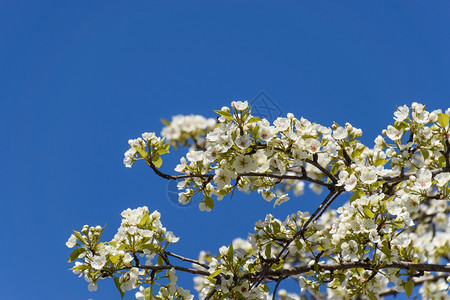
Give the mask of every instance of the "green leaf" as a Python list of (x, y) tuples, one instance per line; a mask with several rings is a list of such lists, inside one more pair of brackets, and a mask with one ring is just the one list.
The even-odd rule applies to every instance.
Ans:
[(71, 270), (76, 270), (83, 271), (89, 268), (89, 266), (83, 264), (81, 265), (73, 266), (75, 267), (68, 269)]
[(405, 287), (405, 291), (408, 297), (410, 297), (412, 294), (414, 286), (414, 283), (412, 279), (409, 279), (407, 283), (406, 282), (404, 289)]
[(215, 112), (221, 116), (222, 116), (226, 119), (231, 121), (233, 118), (231, 114), (231, 113), (224, 111), (218, 110), (213, 111)]
[(366, 206), (363, 210), (364, 214), (367, 218), (373, 218), (375, 216), (374, 213), (368, 208)]
[(162, 167), (161, 166), (163, 161), (162, 160), (160, 156), (156, 155), (152, 157), (152, 161), (156, 168)]
[(355, 191), (357, 192), (354, 192), (352, 196), (350, 198), (350, 203), (351, 203), (357, 199), (359, 199), (363, 194), (364, 196), (364, 192), (360, 191)]
[(267, 244), (269, 245), (266, 245), (265, 253), (266, 259), (270, 259), (271, 257), (271, 244)]
[(317, 274), (319, 274), (319, 265), (316, 261), (313, 266), (316, 273)]
[(440, 113), (442, 114), (438, 114), (438, 121), (439, 125), (443, 128), (446, 128), (447, 124), (448, 125), (450, 117), (446, 114)]
[(122, 244), (122, 246), (121, 244), (117, 250), (127, 250), (128, 249), (128, 245), (124, 244)]
[(255, 116), (251, 118), (247, 121), (247, 124), (255, 123), (256, 122), (261, 121), (261, 119), (259, 117)]
[(126, 293), (122, 290), (119, 278), (117, 277), (115, 277), (114, 280), (116, 287), (118, 290), (121, 296), (121, 298), (123, 298), (125, 294)]
[(429, 151), (425, 149), (421, 149), (420, 151), (425, 161), (429, 156)]
[(161, 255), (158, 255), (158, 259), (157, 259), (158, 261), (158, 265), (163, 266), (164, 264), (164, 260)]
[(204, 199), (206, 206), (212, 209), (214, 208), (214, 201), (211, 197), (205, 196), (205, 199)]
[(280, 260), (279, 262), (273, 265), (272, 264), (272, 269), (273, 269), (277, 270), (282, 268), (283, 267), (285, 262), (284, 260)]
[(168, 150), (164, 148), (160, 148), (162, 149), (158, 149), (155, 153), (157, 155), (162, 155), (170, 152), (168, 151), (170, 150)]
[(280, 224), (278, 222), (274, 222), (272, 223), (273, 233), (276, 234), (280, 232)]
[(162, 118), (162, 119), (159, 120), (165, 125), (168, 126), (170, 126), (171, 123), (167, 120)]
[(77, 259), (80, 255), (86, 251), (86, 249), (81, 247), (79, 247), (75, 249), (71, 254), (68, 261), (70, 263)]
[(110, 260), (113, 264), (117, 264), (119, 259), (121, 256), (121, 254), (117, 254), (117, 255), (112, 256), (109, 258)]
[(74, 234), (77, 240), (86, 245), (87, 245), (87, 243), (83, 237), (82, 236), (80, 232), (73, 230), (73, 234)]
[(363, 152), (365, 148), (365, 146), (361, 147), (360, 147), (354, 150), (353, 151), (351, 154), (351, 158), (354, 159), (361, 155), (362, 151)]
[(335, 163), (331, 169), (331, 171), (330, 169), (331, 174), (335, 175), (338, 170), (340, 169), (341, 165), (337, 163)]
[(217, 269), (217, 270), (207, 277), (212, 278), (213, 278), (217, 276), (222, 273), (222, 270), (221, 269)]
[(231, 263), (233, 262), (233, 258), (234, 254), (233, 244), (231, 242), (230, 245), (228, 249), (227, 256), (227, 260)]
[(260, 284), (258, 287), (262, 293), (266, 294), (269, 293), (269, 289), (268, 285), (264, 284)]
[(139, 147), (135, 146), (134, 148), (135, 148), (137, 152), (142, 156), (140, 157), (146, 158), (148, 156), (147, 152), (143, 149)]
[(144, 216), (141, 220), (139, 224), (139, 227), (143, 228), (147, 226), (149, 222), (150, 218), (148, 214)]
[(376, 166), (385, 165), (389, 160), (390, 159), (385, 159), (380, 158), (376, 159), (376, 160), (374, 164)]
[(440, 168), (441, 166), (441, 168), (445, 167), (446, 163), (446, 159), (444, 155), (443, 155), (439, 157), (438, 162)]

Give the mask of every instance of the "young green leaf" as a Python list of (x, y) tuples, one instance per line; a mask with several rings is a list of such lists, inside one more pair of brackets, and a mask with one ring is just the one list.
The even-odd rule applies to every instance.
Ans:
[(86, 251), (86, 249), (81, 247), (77, 248), (71, 253), (71, 254), (68, 261), (69, 263), (72, 262), (77, 259), (80, 255)]
[(219, 110), (215, 110), (213, 111), (220, 115), (224, 117), (226, 119), (231, 121), (233, 118), (231, 114), (231, 113), (224, 111)]
[(205, 203), (208, 208), (213, 209), (214, 207), (214, 201), (211, 197), (205, 196), (205, 200), (204, 198)]
[(375, 216), (374, 213), (368, 208), (366, 206), (363, 210), (364, 214), (367, 218), (373, 218)]
[(122, 290), (119, 278), (118, 277), (114, 277), (114, 280), (116, 287), (118, 290), (120, 294), (122, 299), (123, 299), (123, 298), (125, 294), (126, 293)]
[(261, 119), (259, 117), (255, 116), (251, 118), (247, 121), (247, 124), (255, 123), (256, 122), (261, 121)]
[(80, 232), (73, 230), (73, 234), (74, 234), (77, 240), (86, 245), (87, 245), (87, 242), (86, 241), (82, 236)]
[(447, 124), (448, 125), (450, 117), (446, 114), (440, 113), (442, 114), (438, 114), (438, 121), (439, 125), (443, 128), (446, 128)]
[(410, 297), (412, 294), (414, 286), (414, 283), (412, 279), (409, 279), (407, 283), (406, 282), (404, 289), (405, 287), (405, 291), (408, 297)]
[(161, 166), (163, 161), (162, 160), (160, 156), (156, 155), (152, 157), (152, 161), (156, 168), (162, 167)]

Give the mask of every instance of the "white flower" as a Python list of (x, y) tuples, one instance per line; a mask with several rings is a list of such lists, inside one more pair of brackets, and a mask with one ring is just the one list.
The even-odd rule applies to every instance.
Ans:
[(247, 173), (252, 171), (255, 165), (253, 160), (250, 155), (244, 155), (238, 154), (235, 159), (232, 165), (232, 166), (238, 174), (239, 173)]
[(233, 101), (231, 104), (231, 106), (235, 108), (237, 110), (241, 110), (239, 111), (245, 110), (248, 106), (248, 102), (246, 101)]
[(184, 171), (184, 170), (187, 165), (186, 159), (183, 156), (180, 160), (180, 164), (178, 164), (174, 170), (175, 170), (175, 171), (180, 173)]
[(145, 141), (146, 140), (151, 142), (156, 141), (159, 139), (155, 136), (157, 135), (153, 132), (146, 132), (142, 134), (142, 137)]
[(198, 206), (200, 211), (205, 211), (210, 212), (212, 209), (206, 205), (207, 204), (203, 201), (201, 201)]
[(122, 290), (125, 291), (131, 290), (135, 288), (136, 286), (137, 281), (139, 277), (139, 269), (135, 267), (134, 267), (120, 277), (119, 280)]
[(137, 300), (145, 300), (145, 296), (144, 294), (145, 290), (144, 286), (140, 285), (142, 286), (139, 286), (139, 290), (140, 291), (136, 292), (135, 296)]
[(235, 142), (237, 146), (244, 150), (248, 148), (251, 145), (252, 141), (249, 135), (247, 134), (243, 134), (245, 135), (240, 135), (236, 138)]
[(177, 287), (177, 293), (178, 293), (180, 297), (185, 298), (187, 300), (191, 300), (193, 299), (193, 295), (191, 295), (189, 290), (184, 289), (181, 287)]
[(399, 107), (398, 107), (396, 112), (394, 112), (394, 118), (395, 120), (400, 122), (407, 118), (409, 114), (409, 110), (408, 106), (404, 105)]
[(208, 163), (212, 162), (217, 159), (219, 154), (218, 150), (214, 146), (210, 146), (205, 153), (205, 161), (209, 162)]
[(204, 152), (202, 151), (189, 151), (191, 152), (187, 153), (186, 157), (189, 161), (194, 162), (203, 160), (204, 156)]
[(170, 243), (174, 243), (179, 242), (177, 241), (181, 238), (175, 236), (172, 231), (167, 231), (165, 234), (166, 240)]
[(363, 183), (367, 184), (371, 184), (377, 181), (377, 174), (375, 170), (371, 168), (365, 168), (361, 171), (361, 175), (360, 178)]
[(419, 112), (420, 111), (416, 111), (418, 110), (414, 111), (412, 115), (414, 120), (419, 123), (422, 124), (428, 123), (430, 121), (429, 116), (429, 112), (428, 112), (424, 110)]
[(267, 141), (271, 140), (273, 138), (277, 131), (272, 125), (271, 127), (269, 123), (266, 119), (262, 119), (264, 120), (258, 122), (259, 130), (259, 136), (262, 140)]
[(355, 175), (353, 174), (351, 174), (349, 178), (345, 180), (345, 187), (344, 187), (346, 191), (350, 191), (354, 189), (357, 183), (357, 179)]
[(233, 172), (227, 169), (216, 169), (215, 171), (215, 175), (213, 179), (218, 188), (221, 189), (225, 187), (225, 185), (229, 185), (231, 182), (231, 178), (236, 178), (236, 174)]
[(321, 145), (320, 141), (317, 140), (312, 138), (309, 138), (305, 140), (305, 145), (307, 149), (310, 153), (316, 153), (320, 151), (320, 147)]
[(72, 234), (71, 235), (66, 243), (66, 245), (68, 248), (72, 248), (76, 245), (77, 241), (76, 237)]
[(380, 235), (379, 237), (377, 230), (375, 229), (373, 229), (369, 231), (369, 236), (370, 240), (374, 243), (379, 243), (381, 242)]
[(272, 191), (268, 190), (264, 191), (263, 189), (258, 189), (258, 193), (262, 193), (261, 194), (264, 200), (268, 201), (269, 202), (276, 196)]
[(448, 183), (448, 182), (450, 179), (450, 174), (449, 172), (446, 172), (438, 174), (435, 177), (436, 182), (437, 180), (437, 186), (441, 187)]
[(400, 139), (403, 133), (403, 132), (398, 130), (394, 127), (390, 125), (389, 125), (387, 130), (386, 133), (386, 134), (391, 140), (395, 141)]
[(334, 129), (333, 136), (334, 138), (340, 140), (347, 138), (348, 134), (347, 129), (343, 127), (339, 126), (335, 131)]
[(288, 195), (289, 194), (284, 194), (282, 195), (277, 197), (276, 201), (274, 203), (274, 207), (288, 201), (290, 199)]
[(95, 269), (100, 270), (105, 265), (106, 261), (106, 256), (104, 255), (95, 255), (91, 263), (91, 266)]
[(91, 282), (88, 286), (88, 290), (91, 292), (96, 291), (98, 288), (97, 284), (93, 282)]
[(431, 187), (432, 183), (432, 175), (431, 171), (423, 169), (421, 169), (417, 172), (416, 176), (417, 178), (415, 182), (414, 183), (415, 187), (421, 190), (425, 190)]
[(278, 117), (273, 123), (278, 131), (283, 131), (289, 128), (290, 124), (290, 120), (288, 118), (284, 118)]

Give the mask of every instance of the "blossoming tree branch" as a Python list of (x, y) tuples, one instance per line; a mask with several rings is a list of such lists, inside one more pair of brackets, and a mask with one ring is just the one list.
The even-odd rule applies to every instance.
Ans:
[[(141, 161), (149, 166), (156, 175), (166, 180), (178, 180), (179, 202), (186, 205), (197, 195), (201, 196), (200, 211), (211, 211), (217, 202), (239, 191), (259, 193), (264, 200), (277, 206), (303, 193), (306, 184), (314, 191), (325, 196), (313, 212), (298, 211), (280, 220), (268, 214), (263, 221), (258, 221), (246, 240), (237, 239), (227, 246), (220, 247), (216, 256), (202, 251), (198, 258), (183, 257), (174, 244), (180, 239), (162, 225), (159, 212), (143, 207), (122, 211), (122, 223), (113, 239), (107, 242), (101, 241), (103, 228), (84, 226), (81, 231), (73, 231), (66, 245), (73, 250), (68, 262), (74, 262), (73, 272), (85, 278), (91, 291), (97, 290), (99, 279), (113, 278), (122, 297), (126, 291), (136, 289), (136, 299), (193, 299), (192, 292), (177, 285), (177, 272), (193, 274), (198, 299), (303, 299), (307, 296), (317, 299), (379, 298), (399, 293), (411, 295), (415, 286), (424, 298), (443, 299), (448, 296), (450, 276), (450, 223), (448, 202), (450, 198), (450, 127), (449, 123), (450, 109), (427, 111), (421, 103), (398, 107), (394, 115), (395, 122), (382, 131), (371, 148), (359, 142), (363, 132), (349, 124), (327, 127), (290, 114), (273, 122), (253, 116), (247, 102), (236, 101), (217, 111), (218, 119), (206, 119), (200, 116), (176, 116), (170, 121), (164, 121), (166, 126), (159, 137), (152, 133), (144, 133), (141, 138), (129, 140), (130, 149), (125, 153), (124, 163), (127, 168)], [(189, 150), (176, 167), (174, 175), (161, 172), (162, 158), (171, 148), (187, 146)], [(331, 209), (330, 205), (345, 192), (351, 195), (349, 201), (337, 209)], [(285, 279), (298, 281), (298, 290), (291, 293), (281, 288)]]

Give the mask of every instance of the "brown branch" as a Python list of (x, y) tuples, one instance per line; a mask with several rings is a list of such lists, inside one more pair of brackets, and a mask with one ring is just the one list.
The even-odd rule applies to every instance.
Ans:
[(331, 181), (335, 184), (339, 182), (338, 181), (336, 177), (330, 173), (327, 169), (323, 167), (318, 163), (316, 159), (315, 160), (311, 160), (307, 159), (304, 161), (312, 165), (318, 169), (328, 177), (329, 177)]
[(169, 256), (171, 256), (180, 259), (180, 260), (190, 262), (194, 264), (198, 265), (206, 269), (209, 269), (209, 266), (205, 264), (204, 264), (192, 259), (186, 258), (177, 254), (171, 252), (165, 251), (164, 253)]
[[(338, 191), (334, 191), (329, 193), (325, 199), (319, 206), (316, 210), (310, 217), (303, 225), (301, 229), (288, 241), (277, 255), (275, 259), (271, 260), (271, 262), (267, 264), (257, 277), (258, 278), (252, 286), (253, 288), (259, 285), (263, 281), (264, 277), (274, 263), (278, 262), (283, 254), (287, 250), (289, 246), (297, 237), (301, 236), (305, 233), (307, 229), (310, 224), (318, 219), (329, 206), (344, 190), (340, 190)], [(288, 252), (287, 251), (285, 255), (286, 257)]]
[[(450, 265), (428, 264), (408, 262), (394, 262), (383, 266), (375, 265), (369, 262), (343, 262), (339, 264), (323, 264), (319, 263), (318, 266), (320, 270), (326, 270), (331, 271), (352, 269), (357, 268), (361, 268), (369, 270), (378, 269), (393, 269), (391, 268), (409, 270), (413, 269), (420, 271), (437, 272), (441, 272), (450, 273)], [(314, 265), (307, 265), (285, 269), (273, 270), (268, 270), (266, 273), (267, 276), (289, 276), (302, 274), (310, 271), (314, 271)], [(254, 274), (249, 274), (248, 278), (249, 277), (256, 276), (262, 272)]]
[(253, 176), (262, 177), (274, 178), (285, 179), (302, 180), (315, 183), (326, 187), (330, 189), (334, 186), (332, 183), (327, 183), (304, 175), (298, 176), (299, 175), (278, 174), (271, 174), (251, 172), (249, 173), (243, 173), (238, 175), (241, 176), (247, 176), (249, 177)]
[[(384, 176), (378, 177), (377, 181), (384, 181), (392, 183), (396, 183), (409, 179), (409, 177), (413, 175), (415, 176), (416, 174), (416, 172), (411, 172), (403, 174), (402, 174), (398, 176), (392, 176), (394, 177), (388, 176)], [(440, 173), (447, 172), (446, 167), (442, 168), (436, 169), (433, 170), (430, 170), (433, 176), (434, 176)]]
[(277, 281), (276, 285), (275, 285), (272, 297), (272, 300), (275, 300), (276, 298), (276, 293), (280, 284), (282, 280), (284, 280), (283, 276), (282, 278), (281, 276)]
[(193, 274), (198, 275), (206, 276), (210, 276), (211, 275), (209, 272), (195, 269), (187, 268), (186, 267), (171, 265), (157, 266), (137, 265), (139, 266), (125, 267), (116, 271), (119, 271), (128, 270), (134, 267), (136, 267), (140, 269), (156, 271), (167, 270), (174, 268), (175, 270)]
[[(259, 177), (263, 177), (285, 179), (302, 180), (315, 183), (324, 186), (328, 188), (332, 188), (333, 184), (324, 182), (320, 180), (316, 179), (303, 175), (300, 176), (284, 174), (270, 174), (262, 173), (251, 172), (247, 173), (242, 173), (238, 176)], [(215, 176), (212, 174), (195, 174), (173, 175), (167, 174), (160, 171), (153, 163), (149, 158), (145, 158), (147, 163), (157, 175), (165, 179), (170, 180), (174, 180), (197, 177), (198, 178), (205, 178), (210, 180)]]
[(157, 175), (165, 179), (170, 180), (176, 180), (180, 179), (197, 177), (198, 178), (212, 178), (215, 176), (212, 174), (190, 174), (178, 175), (174, 175), (166, 174), (160, 171), (153, 163), (149, 157), (145, 159), (147, 163)]

